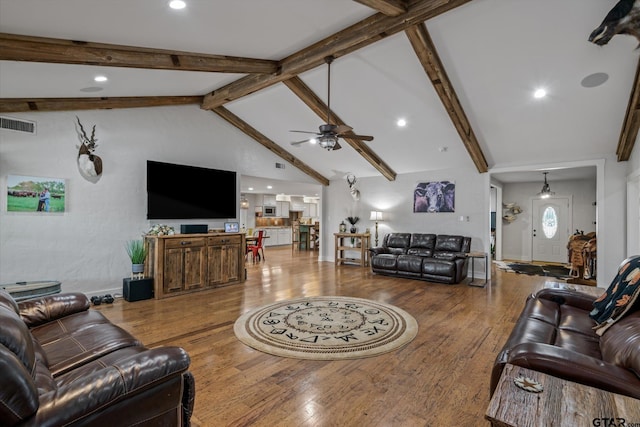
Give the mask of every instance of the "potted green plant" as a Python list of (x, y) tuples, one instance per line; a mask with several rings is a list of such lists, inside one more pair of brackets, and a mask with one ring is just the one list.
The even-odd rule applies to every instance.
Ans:
[(126, 247), (127, 254), (128, 254), (132, 264), (132, 274), (142, 274), (144, 270), (144, 262), (146, 258), (147, 254), (147, 249), (143, 240), (131, 240), (127, 242)]

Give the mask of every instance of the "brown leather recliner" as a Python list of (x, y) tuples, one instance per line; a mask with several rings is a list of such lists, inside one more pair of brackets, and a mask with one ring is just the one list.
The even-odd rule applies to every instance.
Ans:
[(145, 348), (140, 342), (124, 330), (108, 321), (100, 312), (91, 309), (86, 295), (79, 293), (58, 294), (16, 303), (7, 292), (0, 290), (0, 426), (95, 426), (140, 425), (188, 426), (193, 409), (195, 392), (193, 375), (188, 371), (190, 360), (184, 349), (176, 347)]
[(529, 297), (507, 341), (496, 358), (491, 377), (490, 391), (492, 395), (500, 379), (504, 365), (508, 363), (541, 372), (567, 380), (640, 399), (640, 311), (637, 306), (622, 318), (612, 325), (600, 337), (594, 330), (596, 323), (589, 315), (593, 308), (596, 297), (574, 291), (563, 289), (543, 289)]

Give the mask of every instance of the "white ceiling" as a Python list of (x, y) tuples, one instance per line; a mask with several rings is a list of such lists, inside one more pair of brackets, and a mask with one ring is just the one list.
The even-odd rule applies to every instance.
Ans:
[[(542, 165), (603, 158), (615, 153), (638, 61), (637, 42), (632, 37), (619, 35), (603, 48), (587, 42), (587, 38), (617, 1), (611, 0), (474, 0), (425, 23), (490, 167), (530, 164)], [(187, 0), (187, 9), (173, 12), (162, 0), (0, 0), (0, 32), (193, 52), (278, 60), (375, 13), (371, 9), (351, 0), (254, 0), (232, 1)], [(332, 66), (331, 107), (356, 133), (376, 136), (369, 146), (398, 174), (459, 167), (475, 167), (403, 32), (396, 34), (336, 60)], [(24, 97), (97, 97), (180, 95), (202, 95), (243, 76), (239, 75), (0, 61), (0, 98)], [(224, 106), (327, 178), (342, 178), (348, 171), (359, 177), (376, 176), (380, 173), (344, 142), (342, 151), (329, 152), (308, 144), (293, 148), (289, 142), (303, 138), (289, 130), (316, 130), (323, 122), (281, 83)], [(326, 102), (326, 65), (300, 75), (301, 79)], [(603, 85), (587, 89), (580, 84), (583, 78), (598, 71), (610, 75)], [(533, 89), (544, 86), (550, 95), (540, 101), (532, 98)], [(109, 77), (108, 83), (95, 83), (92, 78), (99, 73)], [(400, 117), (409, 121), (405, 128), (396, 128), (395, 121)]]

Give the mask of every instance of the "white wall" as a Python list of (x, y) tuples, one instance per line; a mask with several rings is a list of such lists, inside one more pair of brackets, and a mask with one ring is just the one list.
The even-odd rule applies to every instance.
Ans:
[[(194, 105), (190, 106), (49, 113), (17, 113), (10, 116), (37, 121), (37, 136), (0, 129), (0, 270), (0, 283), (51, 279), (61, 281), (64, 291), (82, 291), (89, 294), (121, 292), (122, 279), (130, 274), (130, 263), (124, 248), (125, 241), (138, 238), (149, 229), (151, 222), (146, 219), (146, 159), (236, 171), (240, 174), (263, 176), (276, 179), (317, 183), (295, 168), (275, 169), (273, 165), (279, 158), (215, 115)], [(6, 212), (6, 175), (22, 175), (66, 179), (67, 203), (64, 215)], [(102, 178), (94, 185), (80, 176), (76, 163), (78, 139), (74, 127), (76, 114), (88, 130), (96, 123), (97, 153), (103, 160), (104, 170)], [(178, 227), (182, 223), (207, 223), (210, 228), (222, 228), (224, 220), (215, 221), (191, 220), (187, 221), (157, 221)], [(215, 197), (216, 183), (206, 183), (201, 190)], [(240, 187), (238, 182), (238, 206), (240, 198)]]

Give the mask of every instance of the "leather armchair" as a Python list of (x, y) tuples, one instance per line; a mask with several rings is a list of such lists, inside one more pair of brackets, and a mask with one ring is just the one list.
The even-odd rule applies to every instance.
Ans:
[(595, 322), (589, 316), (596, 298), (590, 295), (574, 291), (558, 289), (543, 289), (528, 298), (522, 311), (507, 341), (496, 358), (492, 372), (490, 390), (493, 395), (505, 364), (520, 366), (575, 382), (640, 399), (640, 312), (637, 308), (613, 325), (600, 337), (594, 331)]
[(58, 294), (17, 303), (5, 292), (0, 289), (0, 398), (0, 426), (62, 426), (72, 425), (113, 426), (118, 420), (130, 425), (152, 425), (175, 426), (189, 425), (194, 401), (194, 379), (188, 370), (190, 359), (186, 352), (179, 347), (162, 347), (148, 349), (126, 331), (111, 323), (99, 312), (89, 309), (89, 302), (85, 295), (78, 293)]

